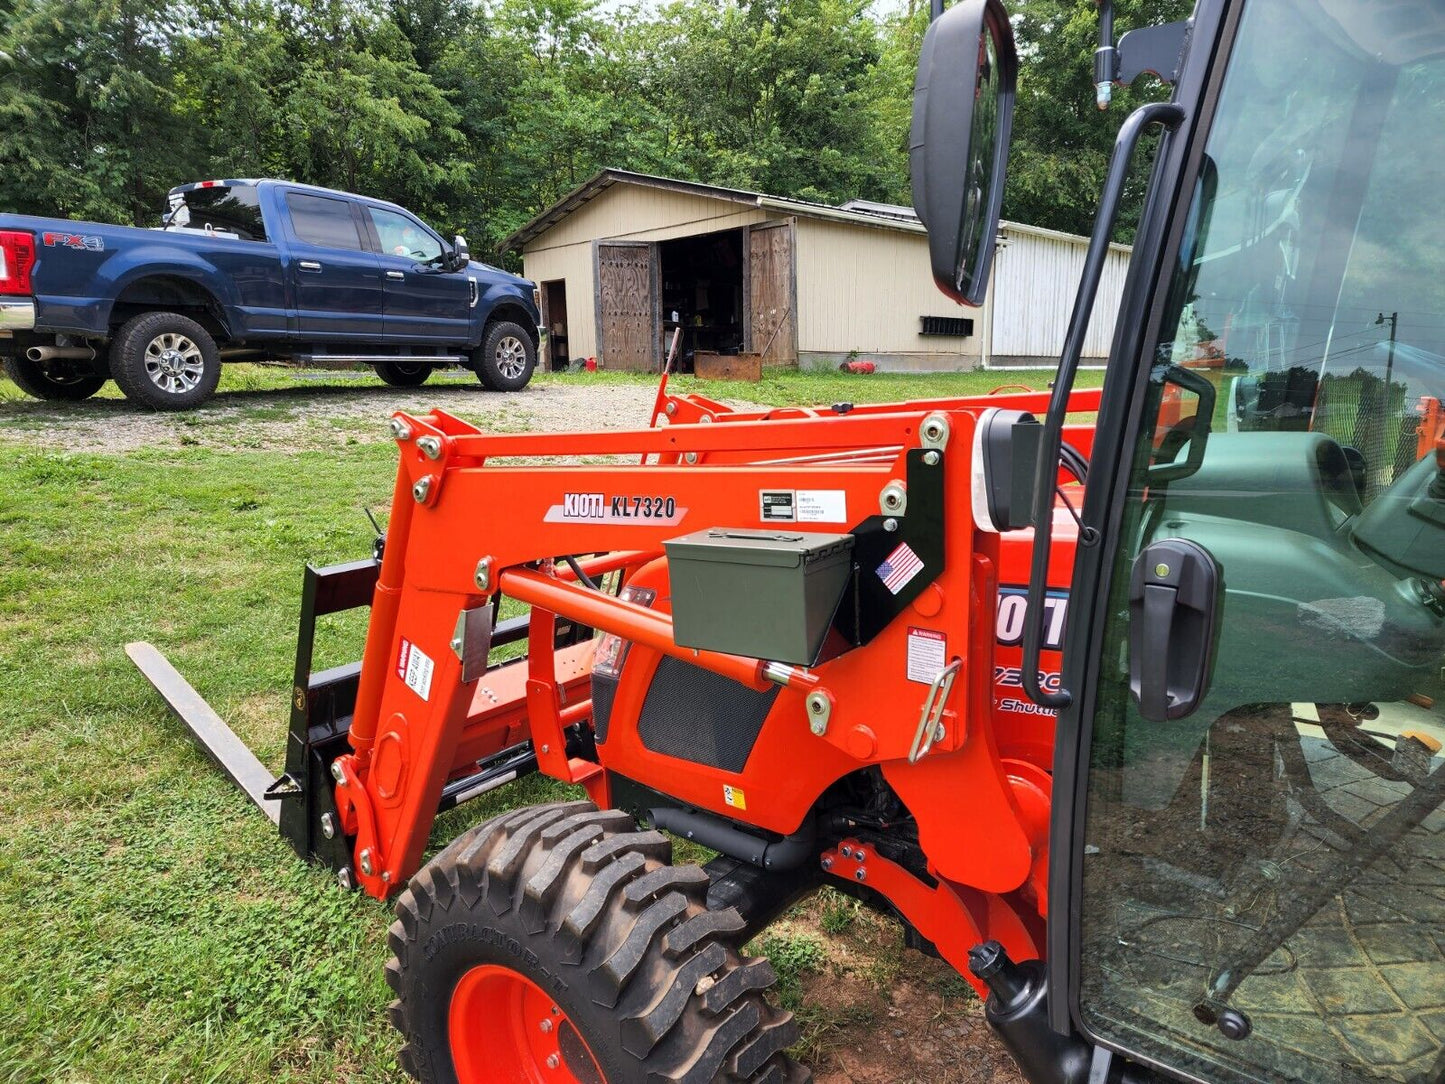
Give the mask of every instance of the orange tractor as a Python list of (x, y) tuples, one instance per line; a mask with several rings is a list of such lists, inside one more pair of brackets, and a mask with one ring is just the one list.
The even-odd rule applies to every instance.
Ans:
[[(129, 649), (214, 757), (274, 820), (297, 853), (332, 868), (341, 884), (396, 903), (387, 973), (405, 1068), (423, 1081), (614, 1084), (807, 1079), (789, 1053), (798, 1028), (767, 999), (774, 972), (740, 948), (787, 907), (825, 884), (897, 916), (910, 943), (964, 973), (1031, 1082), (1445, 1080), (1445, 780), (1439, 756), (1445, 686), (1445, 447), (1409, 417), (1445, 373), (1438, 285), (1445, 244), (1416, 243), (1396, 262), (1379, 254), (1443, 232), (1419, 146), (1445, 111), (1445, 17), (1435, 3), (1399, 1), (1388, 20), (1364, 0), (1202, 0), (1191, 21), (1114, 36), (1106, 4), (1096, 78), (1099, 100), (1146, 69), (1174, 84), (1173, 101), (1142, 106), (1122, 125), (1053, 390), (925, 401), (740, 411), (696, 395), (659, 395), (651, 427), (628, 432), (489, 435), (442, 411), (390, 419), (400, 458), (389, 527), (373, 559), (307, 571), (285, 773), (273, 778), (148, 644)], [(935, 17), (920, 58), (913, 132), (914, 194), (941, 289), (962, 302), (982, 299), (997, 225), (1017, 67), (1009, 22), (997, 0), (968, 0)], [(1254, 415), (1241, 427), (1218, 381), (1297, 370), (1351, 382), (1391, 440), (1422, 439), (1418, 461), (1372, 460), (1316, 427)], [(1162, 128), (1103, 391), (1071, 387), (1135, 143)], [(586, 800), (514, 810), (467, 832), (422, 864), (436, 814), (535, 770), (583, 789)], [(370, 623), (361, 663), (313, 673), (310, 646), (317, 617), (369, 604)], [(1381, 371), (1372, 352), (1330, 345), (1381, 307), (1399, 312)], [(1228, 356), (1213, 377), (1189, 367), (1206, 324), (1231, 327)], [(671, 864), (671, 836), (717, 853), (704, 867)]]

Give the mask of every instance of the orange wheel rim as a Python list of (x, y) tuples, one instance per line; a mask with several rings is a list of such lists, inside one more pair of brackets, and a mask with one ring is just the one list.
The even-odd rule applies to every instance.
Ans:
[(593, 1056), (573, 1024), (557, 1003), (528, 977), (500, 965), (479, 965), (466, 972), (458, 983), (450, 1003), (448, 1025), (450, 1051), (459, 1084), (606, 1084)]

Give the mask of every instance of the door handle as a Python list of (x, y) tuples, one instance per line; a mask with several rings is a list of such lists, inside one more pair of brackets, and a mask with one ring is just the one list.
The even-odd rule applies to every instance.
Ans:
[(405, 272), (398, 270), (386, 270), (386, 278), (393, 280), (405, 280)]
[(1149, 545), (1135, 560), (1130, 582), (1129, 687), (1143, 718), (1158, 722), (1182, 718), (1195, 711), (1207, 693), (1212, 675), (1224, 589), (1220, 567), (1208, 550), (1189, 540), (1174, 538)]
[(298, 262), (298, 268), (302, 271), (315, 273), (322, 271), (322, 263), (310, 260), (302, 260)]

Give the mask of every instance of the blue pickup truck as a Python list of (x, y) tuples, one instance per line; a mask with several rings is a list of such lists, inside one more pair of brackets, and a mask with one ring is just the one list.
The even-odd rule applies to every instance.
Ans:
[(472, 259), (460, 235), (450, 244), (411, 213), (393, 203), (277, 180), (213, 180), (173, 188), (161, 227), (141, 228), (0, 214), (0, 353), (6, 373), (27, 393), (45, 399), (84, 400), (112, 378), (131, 401), (159, 410), (190, 409), (214, 393), (223, 360), (289, 361), (314, 366), (371, 365), (385, 382), (399, 386), (419, 386), (438, 366), (459, 365), (472, 370), (487, 389), (514, 391), (526, 386), (536, 365), (539, 315), (534, 284)]

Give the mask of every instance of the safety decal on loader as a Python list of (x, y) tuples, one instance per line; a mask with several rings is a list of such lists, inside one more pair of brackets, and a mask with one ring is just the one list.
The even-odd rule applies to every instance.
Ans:
[(407, 639), (402, 637), (398, 655), (397, 672), (407, 686), (425, 701), (429, 700), (429, 696), (434, 668), (433, 660)]
[(730, 785), (723, 785), (723, 799), (725, 804), (733, 809), (743, 810), (747, 809), (745, 794), (741, 788)]

